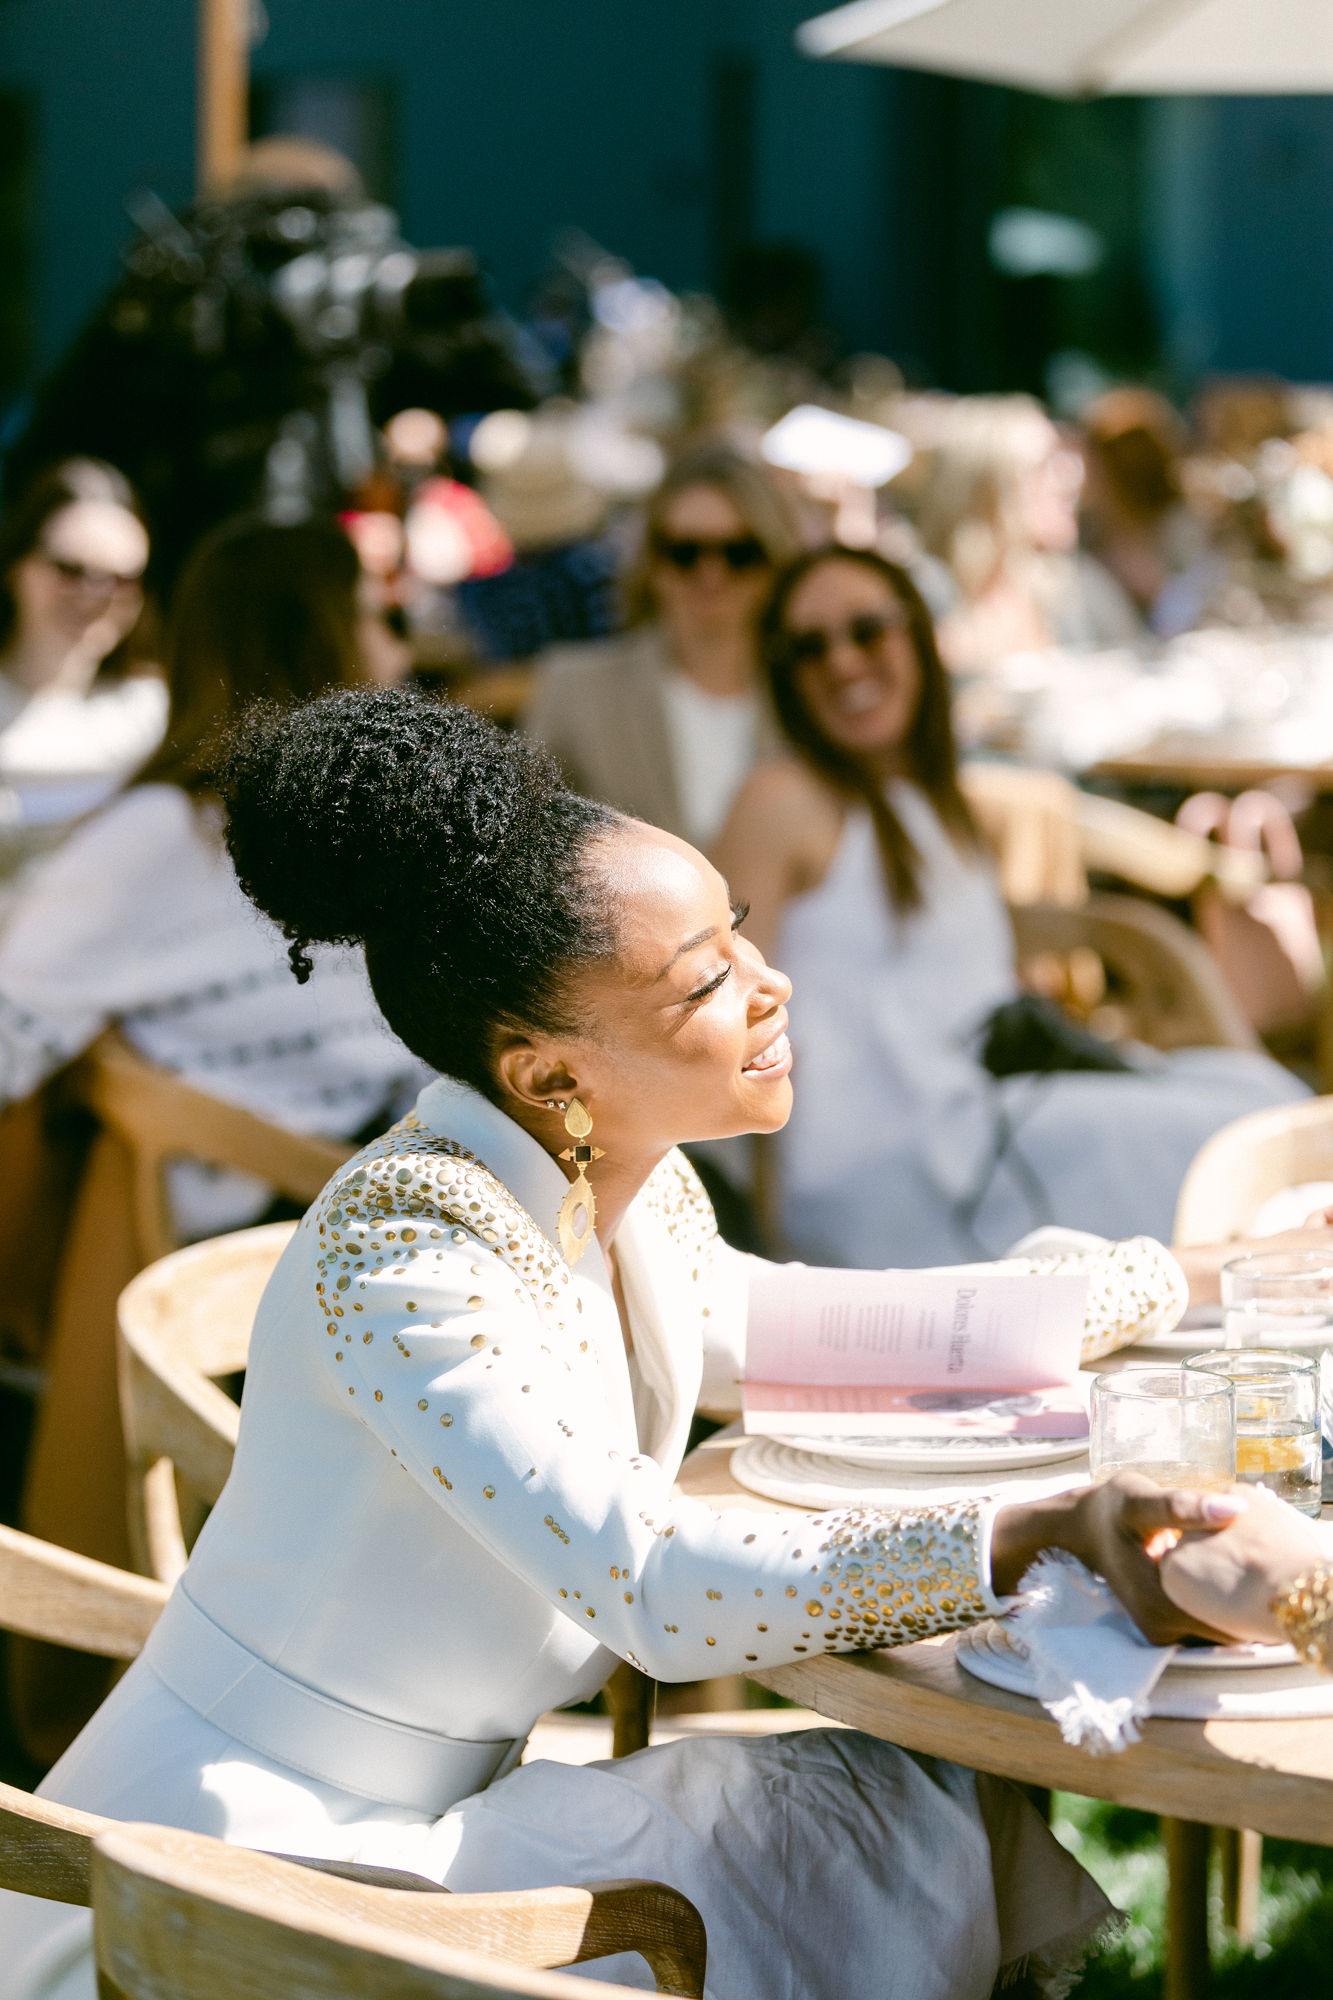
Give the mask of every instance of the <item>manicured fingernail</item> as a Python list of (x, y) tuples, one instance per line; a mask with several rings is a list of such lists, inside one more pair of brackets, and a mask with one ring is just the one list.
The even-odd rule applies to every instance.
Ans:
[(1248, 1509), (1248, 1499), (1242, 1495), (1215, 1494), (1204, 1497), (1202, 1511), (1204, 1519), (1221, 1523), (1229, 1522), (1236, 1519)]

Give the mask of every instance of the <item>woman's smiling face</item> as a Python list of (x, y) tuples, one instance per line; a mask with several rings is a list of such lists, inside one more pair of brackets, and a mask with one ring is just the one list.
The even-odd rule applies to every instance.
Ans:
[(863, 563), (834, 556), (810, 569), (793, 590), (784, 610), (784, 627), (792, 657), (795, 689), (806, 711), (827, 740), (840, 749), (891, 765), (900, 755), (915, 723), (922, 696), (923, 678), (906, 610), (885, 578)]
[(567, 1073), (594, 1118), (596, 1141), (612, 1159), (659, 1153), (678, 1143), (781, 1128), (792, 1104), (786, 1006), (791, 983), (745, 939), (724, 879), (695, 848), (659, 829), (628, 819), (595, 841), (588, 864), (601, 872), (619, 936), (616, 956), (581, 973), (572, 1001), (581, 1021), (576, 1034), (531, 1036), (536, 1075)]

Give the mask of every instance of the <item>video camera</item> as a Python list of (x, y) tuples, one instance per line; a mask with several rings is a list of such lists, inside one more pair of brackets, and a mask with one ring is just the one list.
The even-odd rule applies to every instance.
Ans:
[(466, 249), (416, 250), (404, 241), (392, 209), (312, 191), (257, 194), (201, 205), (179, 217), (153, 194), (139, 194), (129, 207), (140, 234), (126, 253), (124, 275), (41, 393), (30, 424), (9, 458), (7, 481), (20, 482), (40, 466), (72, 452), (94, 453), (117, 464), (139, 488), (154, 539), (154, 573), (165, 584), (199, 534), (232, 511), (261, 504), (277, 520), (348, 504), (376, 468), (378, 426), (401, 407), (426, 406), (445, 418), (534, 405), (538, 392), (509, 323), (491, 306), (476, 258)]

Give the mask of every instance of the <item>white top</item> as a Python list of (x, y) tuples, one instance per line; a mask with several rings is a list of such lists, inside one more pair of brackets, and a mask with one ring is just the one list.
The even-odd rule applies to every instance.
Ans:
[[(370, 990), (361, 953), (341, 948), (316, 951), (312, 979), (300, 986), (290, 971), (286, 941), (243, 895), (222, 842), (219, 811), (166, 784), (133, 788), (83, 824), (27, 878), (0, 938), (0, 1106), (29, 1093), (113, 1022), (142, 1054), (205, 1091), (298, 1132), (347, 1139), (380, 1115), (391, 1118), (429, 1073), (389, 1031)], [(254, 1184), (243, 1194), (237, 1177), (208, 1179), (218, 1198), (191, 1205), (197, 1176), (177, 1177), (178, 1223), (188, 1235), (252, 1218), (265, 1199)]]
[(834, 1166), (840, 1178), (875, 1168), (885, 1130), (911, 1123), (937, 1174), (962, 1188), (990, 1135), (974, 1041), (980, 1023), (1018, 990), (1012, 933), (992, 870), (984, 859), (953, 844), (923, 792), (902, 780), (890, 785), (890, 801), (921, 856), (922, 905), (905, 915), (890, 904), (870, 813), (849, 809), (833, 860), (818, 887), (791, 900), (784, 915), (777, 961), (792, 979), (791, 1032), (796, 1057), (794, 1111), (782, 1139), (784, 1189), (797, 1197), (815, 1192)]
[(168, 694), (160, 677), (149, 672), (94, 686), (86, 693), (57, 689), (28, 695), (0, 672), (0, 883), (13, 876), (32, 857), (50, 849), (74, 821), (104, 804), (150, 755), (161, 739), (167, 718)]
[(1148, 1073), (1063, 1073), (992, 1080), (981, 1064), (978, 1032), (989, 1014), (1018, 991), (1009, 918), (989, 863), (955, 846), (923, 792), (897, 780), (889, 796), (921, 857), (922, 904), (904, 915), (890, 904), (869, 812), (849, 809), (832, 863), (817, 888), (790, 901), (776, 958), (793, 983), (789, 1030), (795, 1056), (793, 1114), (779, 1141), (783, 1239), (810, 1261), (856, 1266), (925, 1265), (998, 1254), (1035, 1225), (1057, 1223), (1107, 1236), (1169, 1239), (1177, 1193), (1187, 1167), (1204, 1139), (1236, 1116), (1306, 1094), (1298, 1080), (1260, 1052), (1213, 1048), (1176, 1051)]
[(757, 759), (761, 705), (753, 692), (727, 696), (710, 694), (674, 668), (668, 668), (661, 677), (673, 769), (686, 836), (693, 844), (706, 851), (719, 836), (737, 792)]

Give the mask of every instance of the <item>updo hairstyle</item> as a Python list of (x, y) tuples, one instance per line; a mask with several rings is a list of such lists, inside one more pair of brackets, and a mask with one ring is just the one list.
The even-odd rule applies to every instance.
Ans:
[(286, 934), (297, 979), (309, 978), (311, 944), (363, 944), (372, 988), (388, 1024), (420, 1059), (499, 1102), (493, 1063), (508, 1034), (575, 1031), (581, 1018), (572, 991), (578, 969), (615, 955), (614, 931), (600, 874), (588, 861), (589, 843), (621, 821), (619, 814), (568, 791), (549, 756), (529, 739), (506, 733), (472, 710), (403, 690), (346, 688), (294, 709), (252, 708), (231, 738), (222, 778), (231, 855), (244, 891)]

